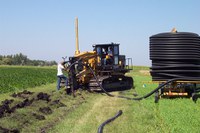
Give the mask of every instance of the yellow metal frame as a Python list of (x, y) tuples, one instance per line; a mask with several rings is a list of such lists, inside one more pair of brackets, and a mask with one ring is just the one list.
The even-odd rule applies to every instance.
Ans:
[[(143, 81), (142, 83), (155, 84), (160, 83), (164, 83), (168, 81)], [(172, 81), (175, 83), (199, 83), (200, 85), (200, 81)]]
[[(176, 88), (175, 86), (179, 83), (193, 83), (200, 84), (200, 81), (188, 81), (190, 80), (186, 81), (182, 81), (180, 80), (178, 81), (173, 81), (172, 86), (172, 88), (164, 88), (164, 93), (163, 91), (161, 98), (162, 96), (167, 97), (173, 97), (177, 96), (181, 97), (188, 96), (188, 93), (184, 91), (186, 90), (183, 88)], [(156, 84), (162, 83), (166, 83), (168, 81), (143, 81), (143, 83)]]
[(186, 93), (182, 93), (172, 92), (164, 92), (163, 95), (166, 96), (188, 96), (188, 93), (184, 92)]

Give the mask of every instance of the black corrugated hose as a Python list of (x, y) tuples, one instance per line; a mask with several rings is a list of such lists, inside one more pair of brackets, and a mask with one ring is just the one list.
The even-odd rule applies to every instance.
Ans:
[(152, 60), (152, 65), (150, 68), (150, 72), (153, 81), (166, 81), (170, 79), (176, 78), (193, 77), (200, 77), (200, 37), (198, 34), (189, 32), (167, 32), (165, 33), (161, 33), (151, 36), (149, 40), (150, 40), (149, 51), (150, 49), (150, 60)]
[[(97, 82), (97, 83), (101, 89), (104, 93), (111, 97), (115, 97), (122, 98), (129, 100), (141, 100), (147, 98), (156, 92), (161, 89), (166, 85), (172, 82), (180, 80), (183, 81), (200, 81), (200, 78), (198, 77), (185, 77), (175, 78), (171, 79), (164, 83), (160, 85), (155, 89), (143, 96), (139, 97), (134, 97), (134, 98), (123, 96), (110, 94), (110, 93), (106, 91), (100, 83), (97, 76), (96, 75), (92, 68), (87, 64), (82, 64), (87, 67), (88, 67), (93, 75)], [(71, 64), (69, 68), (70, 68), (74, 65), (79, 63), (77, 62), (81, 60), (81, 59), (80, 57), (80, 59), (72, 64)]]
[(200, 78), (194, 77), (188, 77), (176, 78), (168, 80), (167, 82), (159, 86), (155, 89), (147, 94), (141, 97), (132, 98), (130, 97), (122, 96), (118, 96), (108, 93), (102, 86), (99, 82), (99, 81), (97, 77), (94, 72), (90, 66), (88, 66), (90, 70), (95, 78), (102, 91), (108, 95), (109, 96), (113, 97), (124, 98), (128, 100), (141, 100), (147, 98), (156, 92), (161, 89), (166, 85), (172, 82), (180, 80), (185, 81), (200, 81)]
[(122, 115), (122, 110), (119, 110), (117, 114), (113, 117), (110, 118), (101, 124), (98, 129), (98, 133), (103, 133), (103, 129), (105, 125), (111, 122), (121, 115)]
[[(156, 92), (161, 89), (166, 85), (172, 82), (180, 80), (183, 81), (200, 81), (200, 78), (198, 77), (188, 77), (174, 78), (169, 80), (163, 84), (160, 85), (155, 89), (143, 96), (134, 98), (124, 96), (120, 96), (119, 94), (119, 96), (111, 94), (104, 89), (100, 83), (97, 76), (96, 75), (92, 68), (87, 64), (82, 64), (89, 68), (97, 82), (102, 91), (106, 94), (111, 97), (123, 98), (129, 100), (135, 100), (139, 101), (143, 99), (147, 98)], [(102, 133), (103, 131), (103, 126), (105, 126), (105, 124), (109, 123), (110, 121), (110, 119), (109, 119), (106, 121), (102, 124), (101, 124), (102, 126), (98, 127), (101, 129), (98, 129), (98, 133)], [(73, 63), (74, 66), (77, 63)], [(99, 132), (100, 131), (102, 132)]]

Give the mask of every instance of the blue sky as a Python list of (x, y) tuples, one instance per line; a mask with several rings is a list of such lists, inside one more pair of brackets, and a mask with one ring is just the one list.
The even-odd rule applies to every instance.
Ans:
[(198, 0), (128, 0), (67, 0), (0, 0), (0, 55), (15, 54), (21, 52), (26, 55), (31, 59), (55, 60), (58, 61), (62, 60), (62, 56), (73, 56), (75, 49), (75, 32), (74, 25), (75, 17), (79, 17), (79, 35), (80, 51), (88, 51), (92, 50), (92, 44), (103, 43), (108, 43), (112, 42), (116, 43), (120, 43), (120, 53), (132, 58), (134, 65), (146, 65), (151, 66), (151, 62), (149, 59), (149, 37), (152, 35), (163, 32), (169, 32), (174, 27), (176, 27), (178, 31), (189, 32), (200, 34), (200, 1)]

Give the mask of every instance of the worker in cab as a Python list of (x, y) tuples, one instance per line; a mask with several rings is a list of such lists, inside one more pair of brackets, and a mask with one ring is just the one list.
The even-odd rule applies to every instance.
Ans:
[(105, 65), (112, 65), (113, 61), (113, 55), (112, 48), (110, 47), (108, 47), (108, 49), (105, 59)]
[(68, 80), (67, 77), (63, 74), (63, 70), (67, 70), (67, 69), (64, 64), (66, 62), (63, 61), (59, 63), (58, 62), (57, 69), (57, 90), (60, 90), (61, 86), (60, 85), (62, 80), (64, 80), (66, 86), (66, 88), (68, 84)]

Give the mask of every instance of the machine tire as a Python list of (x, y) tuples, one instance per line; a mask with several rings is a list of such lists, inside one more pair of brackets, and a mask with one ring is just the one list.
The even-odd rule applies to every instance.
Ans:
[(196, 104), (196, 102), (198, 98), (198, 97), (196, 93), (192, 93), (192, 99)]

